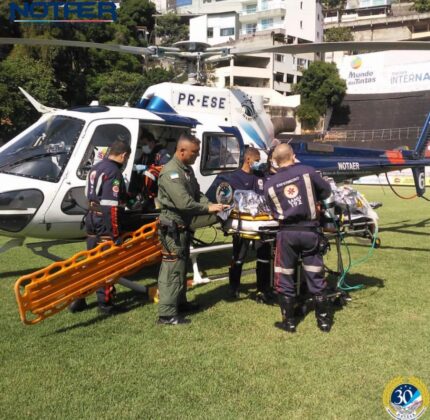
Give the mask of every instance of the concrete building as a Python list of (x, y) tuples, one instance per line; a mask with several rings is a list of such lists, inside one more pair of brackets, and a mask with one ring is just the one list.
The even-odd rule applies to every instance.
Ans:
[[(185, 7), (188, 13), (206, 13), (190, 20), (190, 40), (195, 41), (205, 42), (211, 45), (233, 45), (238, 48), (251, 46), (255, 48), (271, 46), (275, 44), (310, 42), (321, 42), (323, 35), (323, 17), (321, 4), (315, 0), (243, 0), (238, 2), (234, 1), (206, 2), (198, 1), (176, 9), (182, 13)], [(271, 88), (284, 95), (291, 93), (291, 85), (299, 81), (303, 71), (315, 57), (311, 54), (295, 57), (285, 54), (272, 54), (255, 54), (243, 56), (236, 56), (229, 61), (220, 62), (214, 65), (215, 84), (219, 87), (230, 86), (234, 85), (264, 88)], [(238, 5), (232, 10), (233, 3)], [(210, 13), (215, 6), (216, 12)]]

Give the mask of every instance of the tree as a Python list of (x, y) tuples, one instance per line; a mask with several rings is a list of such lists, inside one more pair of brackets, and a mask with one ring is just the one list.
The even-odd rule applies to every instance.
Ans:
[(430, 10), (430, 0), (414, 0), (414, 4), (413, 7), (416, 11), (420, 13), (429, 12)]
[[(340, 78), (336, 65), (332, 63), (318, 61), (312, 63), (307, 70), (304, 71), (303, 76), (300, 81), (295, 87), (295, 91), (301, 95), (302, 106), (300, 106), (298, 115), (313, 115), (310, 111), (312, 106), (320, 116), (325, 114), (328, 107), (332, 107), (341, 103), (346, 91), (346, 82)], [(300, 111), (303, 106), (304, 110)]]
[(315, 127), (318, 123), (320, 118), (320, 114), (319, 113), (313, 104), (304, 102), (306, 103), (301, 104), (297, 112), (297, 116), (302, 123), (306, 128), (311, 128)]
[(353, 34), (351, 30), (351, 28), (343, 27), (333, 27), (335, 28), (330, 28), (325, 30), (324, 33), (324, 41), (327, 42), (353, 41), (354, 39)]
[(146, 28), (149, 33), (153, 30), (155, 21), (154, 16), (156, 12), (155, 4), (148, 0), (122, 0), (121, 6), (118, 10), (118, 24), (124, 27), (129, 33), (122, 33), (128, 37), (127, 43), (137, 44), (141, 41), (145, 44), (145, 40), (141, 40), (138, 36), (138, 27)]
[(9, 57), (0, 63), (0, 113), (1, 117), (0, 128), (0, 142), (9, 140), (37, 119), (39, 115), (19, 90), (18, 86), (22, 87), (38, 100), (48, 106), (57, 107), (64, 107), (65, 103), (59, 93), (61, 89), (56, 85), (53, 70), (41, 62), (28, 57)]
[(98, 75), (90, 82), (92, 89), (93, 99), (98, 99), (101, 104), (108, 105), (123, 105), (127, 102), (132, 106), (137, 102), (147, 88), (154, 84), (170, 81), (173, 76), (172, 72), (159, 68), (147, 69), (143, 74), (137, 73), (132, 73), (116, 70), (110, 73), (106, 73)]
[(181, 41), (188, 40), (189, 36), (189, 31), (188, 26), (182, 23), (180, 17), (174, 13), (167, 13), (157, 19), (156, 30), (156, 34), (157, 38), (161, 40), (160, 44), (165, 46), (170, 45), (176, 42)]

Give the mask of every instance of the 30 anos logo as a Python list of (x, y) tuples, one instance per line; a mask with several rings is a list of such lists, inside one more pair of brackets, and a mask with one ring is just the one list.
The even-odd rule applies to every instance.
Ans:
[(22, 23), (67, 23), (71, 22), (76, 23), (104, 23), (113, 22), (117, 19), (116, 6), (114, 2), (102, 1), (80, 1), (72, 2), (50, 1), (41, 1), (37, 2), (9, 3), (9, 20)]
[(385, 388), (383, 396), (383, 403), (385, 408), (392, 418), (402, 420), (414, 420), (420, 418), (424, 413), (428, 407), (429, 403), (429, 393), (424, 383), (415, 377), (406, 378), (399, 376), (390, 381)]

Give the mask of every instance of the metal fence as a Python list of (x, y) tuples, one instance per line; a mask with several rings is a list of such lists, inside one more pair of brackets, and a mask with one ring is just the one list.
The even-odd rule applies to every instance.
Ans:
[(393, 128), (369, 130), (345, 130), (333, 129), (329, 131), (324, 135), (323, 140), (328, 142), (357, 143), (368, 143), (389, 142), (395, 143), (397, 145), (414, 142), (418, 139), (422, 127), (406, 127), (402, 128)]

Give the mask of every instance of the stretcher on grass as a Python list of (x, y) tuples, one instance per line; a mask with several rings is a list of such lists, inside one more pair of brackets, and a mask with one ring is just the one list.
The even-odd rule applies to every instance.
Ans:
[(67, 260), (54, 263), (45, 268), (19, 278), (15, 284), (15, 293), (21, 319), (25, 324), (35, 324), (50, 316), (64, 309), (73, 301), (78, 298), (83, 298), (95, 292), (98, 288), (114, 284), (123, 276), (132, 273), (145, 266), (154, 264), (161, 261), (161, 245), (158, 239), (158, 222), (153, 222), (143, 226), (136, 231), (123, 235), (121, 245), (117, 246), (111, 241), (102, 243), (92, 250), (79, 252)]

